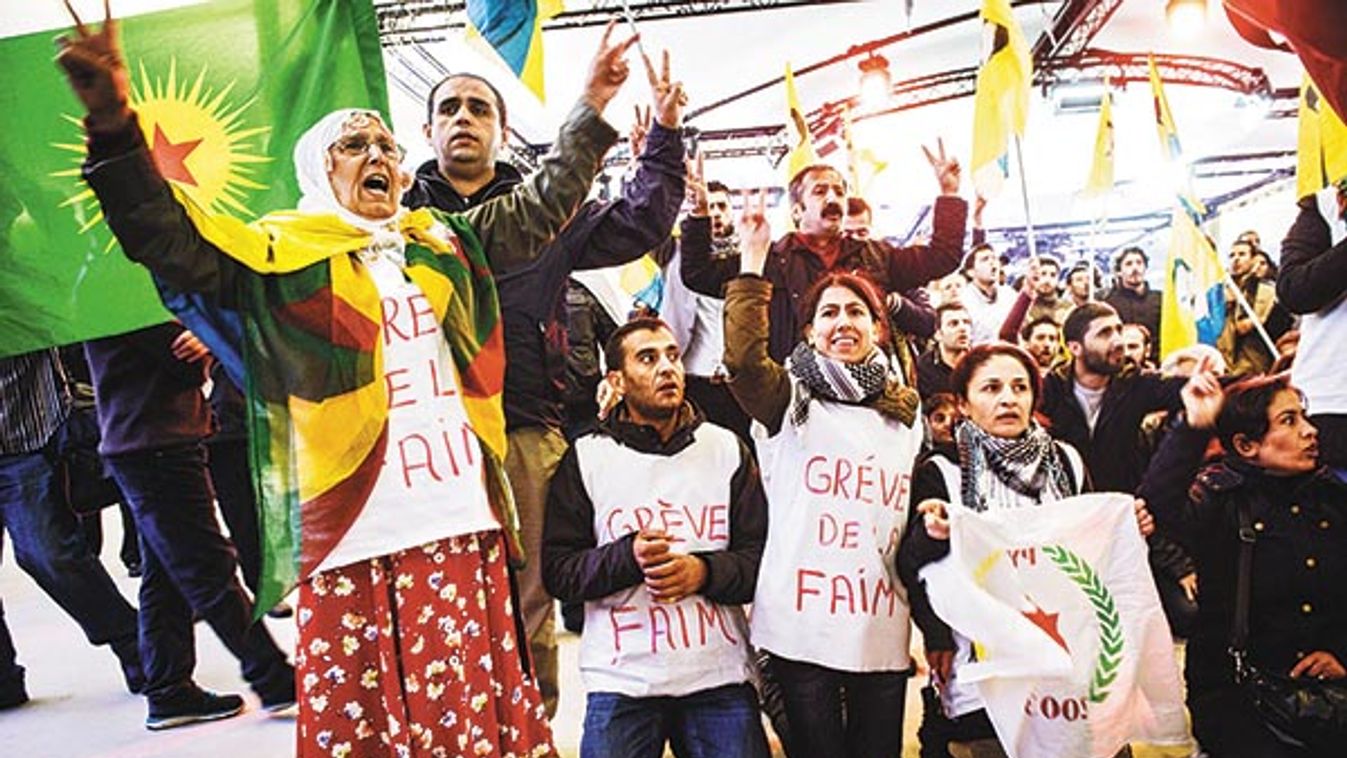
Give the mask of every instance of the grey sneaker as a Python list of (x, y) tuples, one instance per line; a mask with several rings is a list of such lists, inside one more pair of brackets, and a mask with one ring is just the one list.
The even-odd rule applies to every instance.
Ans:
[(221, 695), (194, 687), (182, 694), (156, 702), (151, 702), (145, 724), (148, 730), (157, 731), (195, 723), (223, 719), (238, 715), (244, 708), (244, 698), (233, 694)]

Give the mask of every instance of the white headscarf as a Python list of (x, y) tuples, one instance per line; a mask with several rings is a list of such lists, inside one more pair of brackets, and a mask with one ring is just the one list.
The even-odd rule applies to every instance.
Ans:
[[(341, 136), (348, 121), (354, 116), (364, 115), (384, 123), (383, 117), (376, 111), (352, 108), (333, 111), (322, 118), (306, 131), (295, 144), (293, 155), (297, 180), (302, 195), (297, 205), (300, 211), (335, 214), (345, 222), (374, 235), (368, 250), (374, 256), (385, 255), (400, 266), (404, 266), (403, 251), (406, 245), (394, 222), (406, 211), (400, 207), (393, 215), (381, 220), (370, 219), (359, 215), (342, 206), (332, 190), (328, 170), (328, 150)], [(400, 168), (394, 163), (391, 168), (397, 172)]]

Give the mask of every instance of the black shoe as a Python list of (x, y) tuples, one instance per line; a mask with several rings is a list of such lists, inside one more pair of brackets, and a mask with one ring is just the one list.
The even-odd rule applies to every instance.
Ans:
[(13, 677), (0, 684), (0, 710), (5, 710), (15, 708), (29, 702), (29, 697), (25, 689), (24, 671), (23, 667), (18, 666)]
[(141, 563), (130, 563), (126, 565), (128, 577), (133, 578), (141, 578), (143, 575), (143, 569)]
[(235, 716), (243, 710), (244, 702), (240, 696), (231, 694), (221, 695), (206, 691), (194, 686), (182, 694), (156, 702), (151, 702), (145, 724), (147, 729), (154, 731), (167, 729), (199, 722), (218, 720)]
[(280, 676), (277, 683), (264, 691), (257, 692), (263, 709), (270, 713), (276, 714), (287, 710), (296, 704), (295, 671), (290, 665), (285, 664), (289, 676)]
[(273, 619), (282, 619), (291, 618), (294, 614), (294, 609), (288, 604), (283, 601), (278, 603), (272, 608), (266, 612), (266, 616)]

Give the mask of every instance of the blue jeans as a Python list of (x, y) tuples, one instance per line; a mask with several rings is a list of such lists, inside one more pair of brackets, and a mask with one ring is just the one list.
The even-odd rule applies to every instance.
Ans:
[(813, 758), (892, 758), (901, 754), (907, 672), (847, 672), (770, 655), (768, 665), (781, 689), (792, 737), (792, 750), (802, 756)]
[(677, 758), (768, 758), (769, 752), (754, 691), (747, 683), (712, 688), (681, 697), (634, 698), (614, 693), (599, 692), (589, 693), (580, 749), (581, 758), (661, 758), (667, 740)]
[(205, 448), (198, 443), (108, 457), (107, 462), (132, 509), (140, 534), (143, 574), (139, 594), (140, 647), (146, 675), (146, 696), (152, 701), (168, 700), (193, 687), (192, 675), (195, 665), (193, 614), (206, 621), (231, 653), (240, 661), (243, 676), (260, 696), (275, 693), (293, 684), (293, 670), (263, 625), (252, 621), (252, 604), (236, 577), (237, 561), (233, 547), (220, 531), (214, 512), (214, 496), (207, 470)]
[[(120, 659), (127, 679), (139, 680), (139, 655), (136, 643), (136, 611), (119, 592), (103, 565), (89, 548), (76, 519), (59, 489), (53, 452), (59, 443), (62, 430), (58, 430), (44, 450), (21, 454), (0, 455), (0, 524), (10, 535), (18, 565), (79, 625), (92, 645), (109, 645)], [(0, 683), (22, 675), (0, 610)]]

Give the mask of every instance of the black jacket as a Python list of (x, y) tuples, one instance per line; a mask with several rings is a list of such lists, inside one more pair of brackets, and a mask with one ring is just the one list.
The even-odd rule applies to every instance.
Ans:
[[(574, 271), (612, 266), (635, 260), (668, 237), (684, 196), (685, 172), (681, 132), (653, 125), (634, 178), (624, 185), (622, 197), (607, 202), (587, 201), (538, 258), (523, 267), (495, 272), (499, 294), (507, 360), (504, 395), (506, 422), (509, 430), (533, 426), (563, 427), (567, 341), (564, 310), (564, 295), (568, 276)], [(510, 164), (498, 163), (494, 180), (469, 197), (460, 196), (442, 176), (434, 159), (419, 167), (413, 187), (405, 195), (403, 203), (413, 208), (427, 205), (447, 211), (461, 211), (509, 192), (523, 178)]]
[[(552, 480), (547, 500), (542, 553), (542, 579), (548, 592), (565, 603), (595, 600), (643, 582), (643, 575), (633, 555), (634, 532), (598, 547), (594, 525), (594, 507), (583, 480), (575, 446), (565, 454)], [(740, 441), (740, 463), (730, 482), (730, 547), (723, 551), (694, 553), (707, 565), (706, 583), (698, 594), (721, 605), (752, 602), (767, 526), (767, 506), (757, 466), (749, 449)], [(671, 459), (668, 465), (678, 465), (671, 457), (693, 444), (705, 418), (689, 403), (685, 403), (679, 428), (667, 442), (662, 442), (653, 428), (628, 422), (622, 405), (615, 409), (593, 434), (609, 436), (639, 453)], [(708, 472), (688, 471), (687, 476), (705, 476)]]
[(1282, 241), (1281, 266), (1277, 281), (1278, 303), (1294, 314), (1314, 313), (1338, 302), (1347, 292), (1347, 240), (1333, 246), (1329, 227), (1313, 203), (1304, 203), (1294, 223)]
[(932, 236), (929, 245), (899, 248), (879, 240), (859, 240), (843, 237), (839, 255), (826, 270), (823, 261), (808, 248), (797, 234), (789, 234), (773, 243), (762, 276), (774, 285), (769, 309), (770, 325), (769, 354), (776, 361), (783, 362), (802, 337), (802, 328), (809, 320), (809, 315), (799, 313), (802, 299), (814, 282), (830, 271), (862, 271), (877, 283), (884, 294), (923, 286), (956, 270), (962, 257), (967, 205), (962, 199), (942, 196), (935, 201)]
[(1075, 396), (1073, 364), (1067, 363), (1044, 375), (1039, 411), (1048, 418), (1051, 436), (1069, 443), (1082, 454), (1096, 491), (1134, 493), (1150, 460), (1146, 448), (1141, 442), (1141, 422), (1148, 413), (1161, 410), (1177, 411), (1182, 407), (1180, 392), (1186, 380), (1182, 378), (1166, 379), (1155, 373), (1126, 370), (1112, 377), (1104, 396), (1094, 430), (1091, 434), (1083, 409)]
[(1347, 664), (1347, 533), (1347, 488), (1326, 469), (1295, 477), (1275, 477), (1232, 457), (1202, 468), (1202, 457), (1211, 435), (1184, 426), (1172, 432), (1161, 445), (1138, 494), (1146, 499), (1160, 530), (1170, 534), (1186, 546), (1196, 561), (1199, 580), (1199, 618), (1187, 646), (1186, 676), (1190, 693), (1234, 684), (1233, 664), (1227, 652), (1233, 620), (1240, 541), (1238, 507), (1241, 501), (1249, 504), (1255, 535), (1248, 648), (1254, 664), (1285, 675), (1303, 655), (1323, 649)]
[(1154, 364), (1159, 362), (1160, 328), (1162, 301), (1162, 294), (1146, 285), (1143, 293), (1139, 295), (1131, 289), (1121, 286), (1116, 286), (1101, 299), (1117, 311), (1123, 323), (1135, 323), (1143, 325), (1149, 330), (1151, 337), (1151, 346), (1150, 359)]

